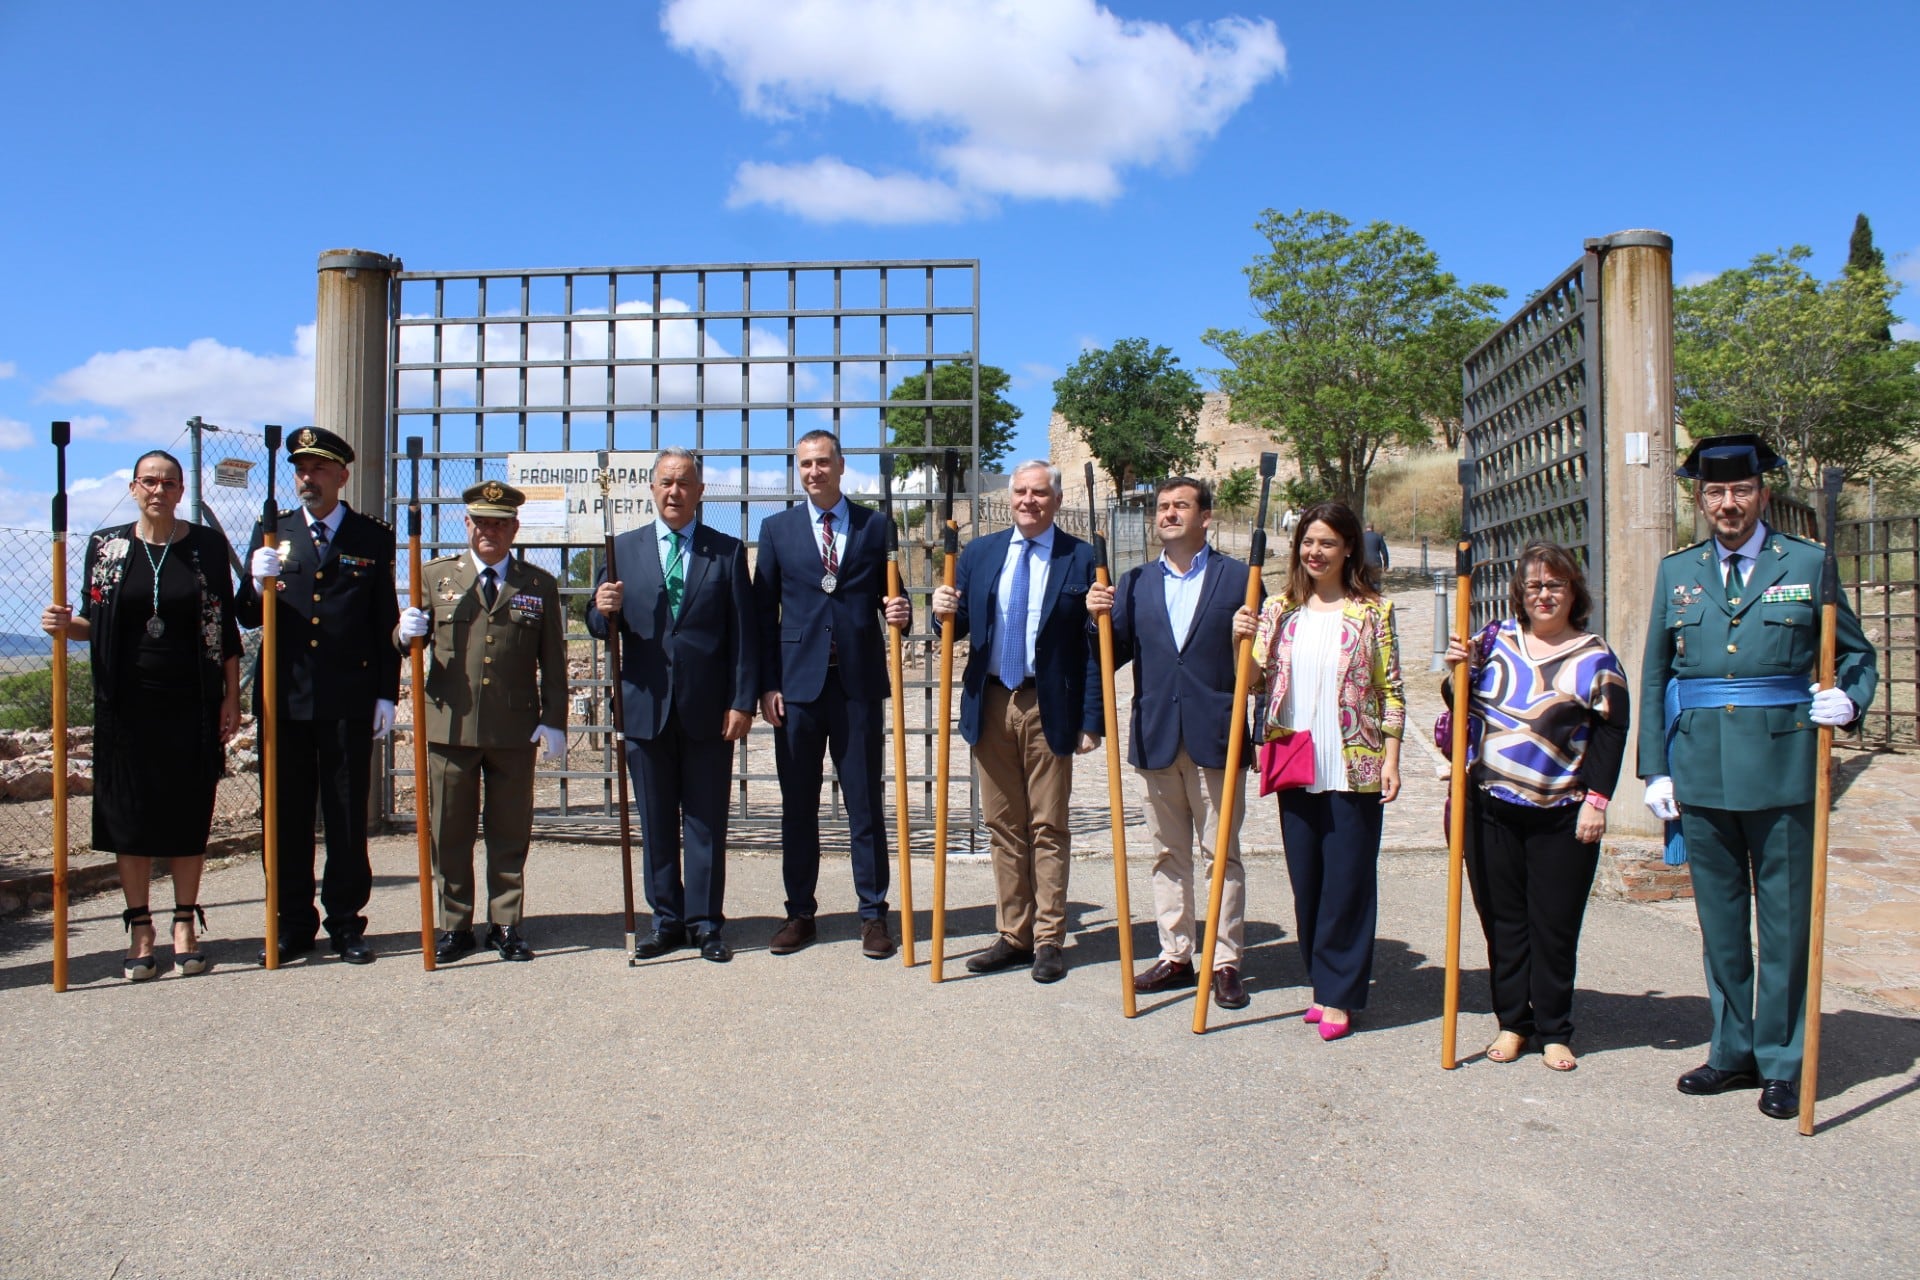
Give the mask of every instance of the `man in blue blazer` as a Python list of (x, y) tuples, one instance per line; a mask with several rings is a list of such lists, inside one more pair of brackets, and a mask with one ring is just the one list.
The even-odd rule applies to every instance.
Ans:
[[(1134, 978), (1135, 991), (1151, 993), (1195, 984), (1195, 835), (1206, 862), (1211, 865), (1227, 782), (1225, 767), (1230, 725), (1247, 710), (1233, 708), (1238, 630), (1251, 637), (1255, 620), (1242, 617), (1250, 567), (1207, 546), (1213, 495), (1205, 481), (1184, 476), (1165, 479), (1156, 487), (1155, 520), (1164, 551), (1161, 559), (1133, 569), (1112, 588), (1092, 588), (1087, 611), (1095, 616), (1111, 611), (1117, 661), (1135, 664), (1129, 759), (1146, 785), (1146, 823), (1156, 851), (1152, 877), (1161, 953), (1155, 964)], [(1247, 806), (1239, 802), (1228, 837), (1223, 902), (1212, 987), (1216, 1005), (1237, 1010), (1250, 1003), (1240, 976), (1244, 931), (1245, 880), (1238, 838)]]
[(1089, 634), (1087, 599), (1096, 567), (1091, 546), (1054, 526), (1063, 497), (1059, 470), (1043, 459), (1017, 465), (1009, 480), (1014, 528), (975, 539), (959, 554), (955, 588), (937, 587), (932, 599), (935, 618), (952, 617), (970, 642), (959, 725), (981, 774), (981, 805), (992, 839), (999, 935), (990, 949), (968, 961), (969, 970), (982, 974), (1031, 963), (1035, 982), (1053, 982), (1064, 976), (1065, 914), (1070, 853), (1069, 805), (1074, 756), (1099, 746), (1104, 720), (1098, 662)]
[(863, 955), (879, 960), (897, 950), (887, 923), (889, 872), (882, 762), (885, 753), (883, 709), (890, 687), (881, 623), (905, 628), (912, 617), (906, 597), (886, 598), (887, 531), (884, 515), (847, 499), (841, 489), (846, 462), (837, 436), (817, 429), (797, 440), (794, 466), (808, 501), (768, 517), (761, 525), (753, 584), (760, 618), (761, 711), (775, 730), (775, 765), (781, 786), (785, 919), (769, 941), (774, 955), (792, 954), (815, 941), (820, 850), (819, 815), (824, 758), (830, 750), (848, 815), (852, 868), (858, 900)]
[(667, 448), (658, 453), (650, 482), (657, 520), (615, 538), (614, 555), (620, 578), (610, 582), (602, 565), (586, 625), (595, 638), (607, 638), (609, 625), (619, 625), (623, 645), (621, 671), (626, 752), (642, 825), (645, 897), (653, 916), (653, 930), (635, 946), (636, 959), (653, 959), (692, 942), (709, 961), (726, 962), (732, 954), (722, 935), (725, 856), (734, 745), (748, 733), (756, 697), (758, 669), (756, 611), (742, 542), (699, 523), (698, 508), (704, 489), (698, 457), (683, 448)]

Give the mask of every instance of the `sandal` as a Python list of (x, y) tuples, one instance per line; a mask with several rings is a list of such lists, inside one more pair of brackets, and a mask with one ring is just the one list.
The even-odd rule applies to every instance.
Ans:
[(1549, 1069), (1560, 1072), (1570, 1072), (1576, 1069), (1578, 1064), (1570, 1048), (1566, 1044), (1552, 1043), (1543, 1047), (1543, 1062)]
[[(175, 961), (181, 976), (192, 976), (205, 973), (210, 966), (208, 956), (201, 950), (182, 951), (175, 942)], [(173, 924), (176, 930), (182, 924), (188, 925), (191, 933), (196, 914), (201, 929), (206, 929), (207, 923), (203, 909), (197, 904), (176, 904), (173, 914)]]
[[(137, 982), (149, 980), (158, 974), (157, 957), (151, 951), (145, 956), (128, 956), (123, 959), (123, 976), (130, 981)], [(130, 938), (134, 928), (152, 929), (153, 925), (150, 909), (146, 906), (125, 908), (122, 914), (123, 926)]]
[(1491, 1061), (1504, 1064), (1514, 1062), (1525, 1052), (1527, 1045), (1527, 1038), (1513, 1031), (1502, 1031), (1484, 1052), (1484, 1057)]

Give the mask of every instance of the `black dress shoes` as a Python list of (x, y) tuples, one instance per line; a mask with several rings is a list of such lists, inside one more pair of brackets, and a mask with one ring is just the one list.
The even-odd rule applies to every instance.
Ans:
[(1734, 1089), (1755, 1087), (1760, 1083), (1757, 1074), (1752, 1069), (1722, 1069), (1705, 1064), (1682, 1075), (1677, 1082), (1679, 1092), (1697, 1096), (1714, 1095)]
[(1190, 988), (1196, 984), (1196, 972), (1190, 961), (1175, 961), (1162, 958), (1147, 970), (1135, 976), (1133, 986), (1136, 993), (1155, 993), (1168, 990)]
[(1223, 966), (1216, 969), (1213, 976), (1213, 1002), (1219, 1007), (1226, 1010), (1240, 1010), (1249, 1006), (1250, 998), (1241, 981), (1238, 969), (1232, 966)]
[(434, 955), (437, 963), (448, 963), (460, 959), (475, 950), (476, 946), (475, 936), (471, 928), (443, 931), (436, 940)]
[(698, 940), (699, 951), (703, 959), (716, 963), (725, 963), (731, 960), (733, 953), (722, 937), (719, 931), (715, 930), (706, 934)]
[(1050, 944), (1042, 944), (1035, 949), (1031, 976), (1035, 982), (1043, 984), (1057, 982), (1066, 975), (1067, 968), (1062, 949)]
[(335, 936), (331, 941), (331, 950), (347, 963), (358, 965), (371, 964), (375, 958), (375, 953), (361, 932)]
[(517, 926), (491, 924), (487, 936), (487, 945), (495, 949), (503, 960), (520, 962), (531, 961), (536, 954), (522, 937)]
[(688, 939), (684, 929), (673, 926), (663, 928), (657, 926), (636, 945), (634, 955), (637, 960), (648, 960), (660, 957), (687, 945)]
[(966, 968), (972, 973), (991, 973), (1032, 964), (1036, 954), (1031, 950), (1015, 947), (1003, 937), (998, 937), (988, 950), (966, 961)]
[[(317, 946), (315, 938), (310, 937), (298, 940), (291, 940), (283, 937), (278, 940), (278, 962), (284, 963), (291, 958), (313, 952)], [(266, 950), (263, 944), (257, 955), (257, 962), (263, 966), (266, 962)]]
[(1765, 1115), (1775, 1119), (1791, 1119), (1797, 1117), (1800, 1109), (1798, 1097), (1799, 1089), (1795, 1082), (1787, 1080), (1767, 1079), (1762, 1082), (1762, 1091), (1757, 1108)]

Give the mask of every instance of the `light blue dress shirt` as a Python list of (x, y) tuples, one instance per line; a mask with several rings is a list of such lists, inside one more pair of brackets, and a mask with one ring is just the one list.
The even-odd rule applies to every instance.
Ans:
[[(1034, 656), (1053, 544), (1055, 527), (1050, 524), (1047, 529), (1030, 541), (1034, 548), (1029, 566), (1029, 595), (1026, 620), (1025, 663), (1025, 676), (1031, 678), (1034, 674)], [(1004, 635), (1007, 624), (1007, 594), (1011, 586), (1016, 559), (1028, 546), (1028, 540), (1022, 538), (1016, 529), (1012, 538), (995, 589), (996, 635)]]
[(1177, 649), (1185, 646), (1202, 593), (1203, 584), (1210, 551), (1204, 543), (1193, 558), (1188, 572), (1184, 574), (1177, 572), (1164, 554), (1160, 561), (1164, 574), (1164, 591), (1169, 623)]

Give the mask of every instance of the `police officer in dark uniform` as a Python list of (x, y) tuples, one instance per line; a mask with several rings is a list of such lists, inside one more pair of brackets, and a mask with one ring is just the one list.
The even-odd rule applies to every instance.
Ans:
[[(249, 542), (249, 574), (236, 596), (236, 616), (244, 627), (263, 624), (262, 580), (275, 576), (278, 616), (276, 742), (278, 801), (279, 945), (281, 959), (311, 951), (323, 922), (334, 952), (350, 963), (367, 964), (375, 957), (364, 936), (372, 881), (368, 849), (369, 786), (373, 741), (391, 732), (398, 689), (399, 655), (386, 640), (396, 622), (395, 535), (390, 525), (355, 511), (339, 498), (355, 454), (345, 440), (324, 428), (304, 427), (291, 433), (286, 445), (300, 506), (280, 512), (276, 526), (278, 549), (266, 547), (258, 523)], [(315, 805), (326, 832), (326, 861), (319, 892), (325, 918), (314, 908)]]

